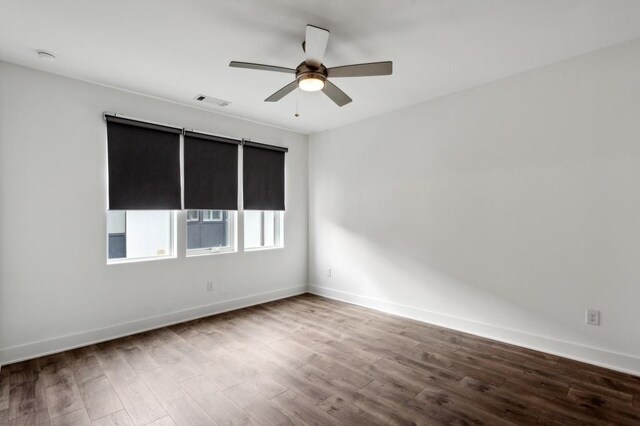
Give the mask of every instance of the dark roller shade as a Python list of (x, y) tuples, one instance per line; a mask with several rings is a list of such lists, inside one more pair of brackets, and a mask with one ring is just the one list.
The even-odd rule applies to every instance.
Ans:
[(285, 210), (285, 156), (286, 148), (270, 146), (246, 141), (243, 147), (243, 197), (245, 210), (268, 210), (281, 211)]
[(139, 122), (116, 117), (107, 116), (109, 195), (109, 210), (173, 210), (181, 209), (180, 148), (180, 129)]
[(239, 140), (225, 138), (191, 132), (186, 132), (184, 138), (184, 209), (216, 210), (237, 210), (238, 184), (238, 150)]

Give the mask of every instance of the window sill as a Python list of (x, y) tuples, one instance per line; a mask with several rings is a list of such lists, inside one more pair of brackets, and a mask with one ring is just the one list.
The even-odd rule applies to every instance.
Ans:
[(175, 259), (178, 257), (174, 255), (167, 256), (162, 256), (142, 258), (124, 259), (107, 259), (107, 265), (129, 264), (134, 263), (146, 262), (164, 260), (171, 259)]
[(196, 257), (208, 256), (213, 255), (217, 255), (237, 253), (237, 250), (233, 249), (222, 250), (218, 251), (203, 250), (199, 250), (195, 250), (186, 252), (186, 256), (187, 258)]
[(249, 248), (245, 248), (244, 251), (247, 252), (256, 252), (263, 251), (274, 250), (283, 249), (284, 247), (282, 244), (281, 246), (261, 247)]

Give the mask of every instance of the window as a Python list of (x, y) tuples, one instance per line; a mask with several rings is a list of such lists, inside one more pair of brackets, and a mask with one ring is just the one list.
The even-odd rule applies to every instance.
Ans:
[(219, 210), (203, 210), (202, 212), (203, 218), (203, 222), (219, 222), (223, 221), (223, 211)]
[(187, 256), (226, 252), (235, 251), (235, 211), (213, 210), (187, 210), (187, 218), (202, 218), (187, 221)]
[[(160, 124), (105, 112), (107, 127), (108, 191), (107, 230), (107, 264), (176, 257), (176, 210), (186, 210), (186, 256), (235, 251), (237, 246), (237, 210), (240, 201), (246, 210), (244, 214), (244, 247), (249, 250), (283, 247), (283, 227), (285, 203), (285, 156), (287, 148), (189, 130), (177, 126)], [(243, 182), (243, 189), (239, 192), (238, 181)], [(238, 163), (240, 155), (243, 159), (242, 169)]]
[(279, 211), (260, 211), (246, 210), (244, 213), (244, 229), (245, 233), (244, 238), (245, 249), (252, 250), (250, 249), (273, 248), (282, 247), (283, 221), (283, 212)]
[(108, 257), (108, 263), (118, 263), (134, 259), (139, 260), (174, 257), (174, 215), (173, 211), (153, 210), (131, 210), (127, 211), (117, 210), (107, 211)]
[(187, 213), (187, 222), (195, 222), (199, 221), (199, 210), (188, 210)]

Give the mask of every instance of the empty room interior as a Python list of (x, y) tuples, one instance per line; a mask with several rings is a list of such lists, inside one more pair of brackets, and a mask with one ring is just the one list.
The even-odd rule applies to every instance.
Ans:
[(634, 0), (236, 0), (0, 0), (0, 425), (640, 425), (640, 1)]

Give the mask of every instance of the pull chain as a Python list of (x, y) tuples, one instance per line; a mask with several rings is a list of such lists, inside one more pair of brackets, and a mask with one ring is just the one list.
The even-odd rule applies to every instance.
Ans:
[(296, 118), (299, 117), (298, 108), (299, 89), (300, 88), (296, 88), (296, 104), (295, 115), (294, 115)]

